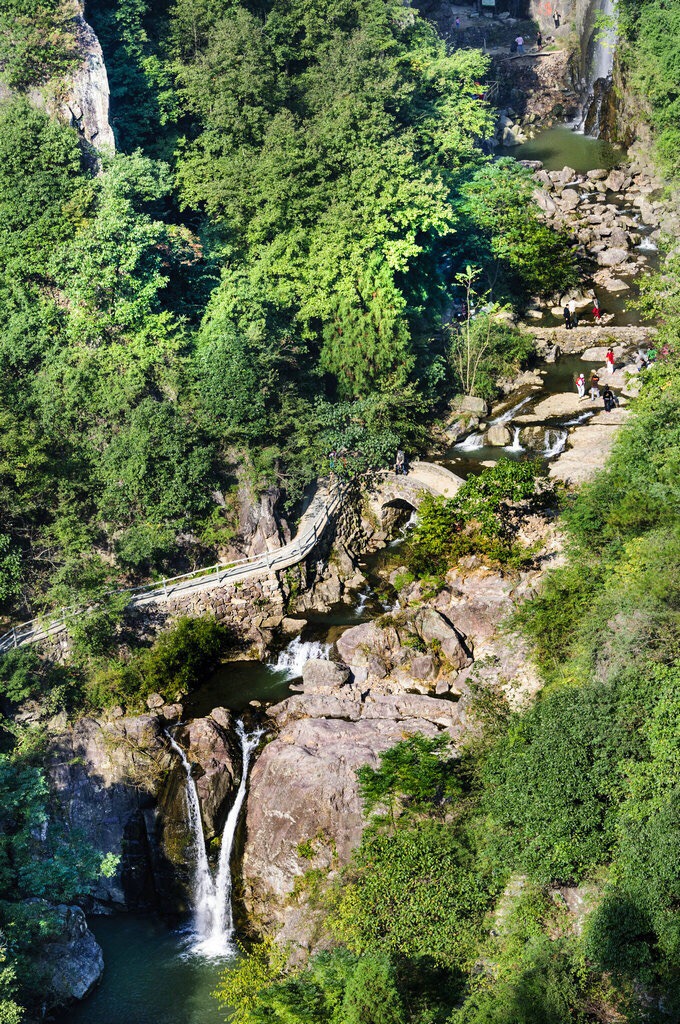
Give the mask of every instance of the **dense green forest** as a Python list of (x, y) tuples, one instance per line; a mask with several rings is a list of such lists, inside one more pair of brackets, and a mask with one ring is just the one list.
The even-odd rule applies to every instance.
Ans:
[[(117, 585), (214, 562), (235, 531), (229, 503), (238, 471), (256, 486), (277, 482), (291, 510), (335, 447), (358, 451), (357, 468), (386, 463), (400, 442), (417, 451), (429, 420), (457, 382), (442, 321), (464, 264), (472, 259), (481, 272), (480, 291), (495, 281), (495, 300), (516, 302), (567, 280), (574, 271), (566, 244), (542, 226), (530, 205), (531, 179), (521, 167), (490, 165), (479, 147), (491, 124), (491, 110), (478, 94), (488, 61), (478, 50), (448, 53), (432, 27), (411, 9), (374, 0), (369, 4), (189, 2), (172, 5), (123, 0), (113, 5), (93, 2), (87, 11), (102, 40), (112, 87), (112, 116), (120, 152), (96, 174), (82, 153), (76, 133), (29, 106), (19, 91), (0, 111), (0, 330), (2, 451), (0, 601), (16, 617), (97, 596)], [(34, 85), (69, 66), (62, 4), (45, 2), (18, 21), (9, 2), (1, 8), (15, 46), (6, 48), (6, 81)], [(501, 331), (477, 386), (492, 393), (497, 372), (519, 360), (527, 348), (507, 329)], [(64, 53), (54, 68), (29, 60), (50, 17)], [(212, 495), (226, 495), (226, 510)]]

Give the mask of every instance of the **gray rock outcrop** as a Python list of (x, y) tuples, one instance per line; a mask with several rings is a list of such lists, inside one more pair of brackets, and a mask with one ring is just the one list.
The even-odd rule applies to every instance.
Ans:
[(57, 919), (57, 934), (48, 942), (40, 946), (35, 967), (44, 979), (43, 998), (46, 1005), (51, 1008), (67, 1006), (76, 1001), (84, 999), (100, 981), (104, 970), (102, 950), (88, 927), (84, 913), (79, 906), (60, 905), (55, 908), (50, 908)]

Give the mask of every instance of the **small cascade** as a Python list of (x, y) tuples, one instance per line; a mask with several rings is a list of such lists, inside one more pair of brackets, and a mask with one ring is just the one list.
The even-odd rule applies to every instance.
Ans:
[(463, 440), (454, 445), (455, 450), (466, 452), (471, 452), (481, 449), (484, 445), (484, 435), (481, 433), (473, 433)]
[(246, 795), (247, 779), (251, 756), (263, 734), (263, 730), (257, 730), (248, 736), (241, 721), (237, 721), (236, 730), (241, 742), (242, 756), (242, 771), (240, 784), (234, 802), (225, 823), (221, 839), (220, 853), (214, 887), (214, 894), (210, 924), (207, 936), (200, 942), (195, 951), (207, 957), (221, 957), (234, 955), (233, 937), (234, 933), (232, 894), (231, 854), (240, 814)]
[(514, 426), (513, 439), (511, 445), (505, 446), (505, 451), (516, 453), (521, 453), (524, 449), (520, 442), (521, 427)]
[(557, 430), (547, 429), (545, 435), (543, 455), (544, 459), (550, 459), (562, 453), (566, 446), (568, 435), (568, 430)]
[(504, 425), (510, 422), (516, 414), (518, 412), (531, 401), (533, 396), (530, 395), (524, 398), (524, 399), (514, 406), (490, 421), (489, 422), (489, 426), (500, 425)]
[(193, 900), (194, 906), (192, 932), (195, 939), (190, 952), (209, 958), (234, 956), (233, 936), (234, 932), (232, 898), (231, 853), (241, 810), (245, 799), (251, 756), (263, 734), (263, 729), (247, 735), (242, 722), (237, 721), (236, 731), (241, 743), (242, 757), (241, 779), (234, 802), (224, 825), (217, 871), (214, 878), (209, 864), (203, 832), (199, 797), (186, 752), (166, 730), (166, 735), (171, 747), (180, 757), (187, 778), (186, 793), (188, 816), (188, 825), (194, 840), (195, 859), (194, 865)]
[(327, 659), (331, 648), (331, 644), (318, 641), (304, 641), (298, 635), (279, 653), (276, 662), (270, 663), (269, 667), (273, 670), (279, 672), (285, 672), (289, 678), (299, 678), (302, 674), (302, 670), (307, 661), (311, 659)]
[(592, 410), (581, 414), (572, 419), (565, 421), (564, 426), (575, 426), (587, 421), (589, 419), (596, 413)]
[(214, 896), (214, 886), (207, 855), (203, 831), (199, 798), (190, 763), (183, 748), (174, 740), (168, 731), (165, 732), (171, 747), (180, 757), (186, 776), (187, 782), (185, 790), (188, 814), (188, 827), (193, 837), (194, 853), (193, 904), (193, 930), (198, 936), (206, 935), (211, 925)]

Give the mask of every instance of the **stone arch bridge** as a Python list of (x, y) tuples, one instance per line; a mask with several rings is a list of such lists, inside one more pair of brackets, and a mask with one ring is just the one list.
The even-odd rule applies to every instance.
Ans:
[(409, 470), (407, 476), (397, 475), (392, 471), (384, 471), (376, 475), (374, 482), (366, 491), (370, 509), (379, 519), (384, 520), (387, 509), (409, 508), (417, 510), (425, 493), (448, 498), (453, 496), (464, 483), (463, 479), (440, 465), (427, 462), (415, 461), (409, 465)]

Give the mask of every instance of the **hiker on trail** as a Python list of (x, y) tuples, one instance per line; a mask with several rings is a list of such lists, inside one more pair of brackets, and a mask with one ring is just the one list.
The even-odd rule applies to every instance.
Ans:
[(520, 35), (515, 39), (517, 46), (517, 50), (520, 55), (524, 54), (524, 37)]
[(406, 467), (406, 458), (404, 450), (399, 449), (396, 454), (395, 467), (394, 471), (396, 475), (406, 475), (407, 470)]
[(554, 26), (556, 30), (560, 28), (561, 17), (560, 13), (556, 6), (553, 12), (553, 18)]
[(615, 364), (615, 358), (613, 350), (611, 346), (607, 350), (605, 357), (607, 371), (611, 376), (614, 372)]
[(571, 316), (570, 311), (568, 305), (565, 305), (563, 309), (563, 314), (565, 326), (568, 330), (572, 328)]
[(618, 404), (618, 400), (607, 384), (602, 393), (605, 411), (610, 412)]
[(590, 397), (593, 402), (600, 397), (600, 390), (599, 385), (600, 379), (599, 374), (594, 370), (591, 375), (590, 388)]
[(596, 296), (593, 301), (593, 316), (596, 324), (600, 322), (601, 316), (601, 311), (598, 298)]
[(585, 397), (586, 389), (586, 383), (585, 376), (582, 372), (576, 379), (576, 383), (579, 401)]
[(541, 50), (543, 46), (543, 37), (540, 28), (537, 33), (536, 40), (536, 46), (537, 50)]

